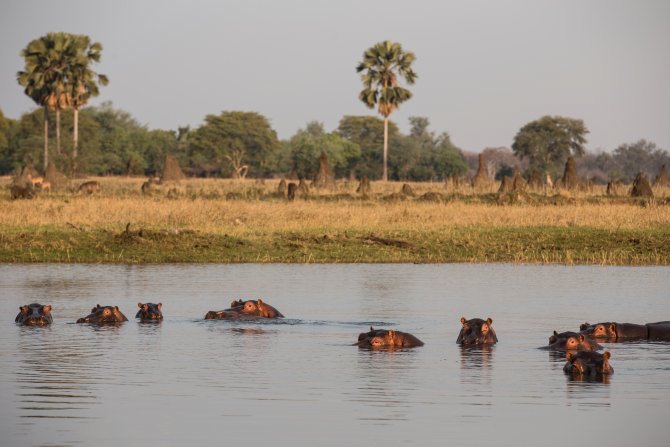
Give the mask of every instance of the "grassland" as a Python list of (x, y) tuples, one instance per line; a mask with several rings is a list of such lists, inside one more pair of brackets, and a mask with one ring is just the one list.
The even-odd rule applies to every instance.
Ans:
[(355, 191), (356, 185), (340, 182), (336, 190), (311, 191), (309, 196), (290, 202), (276, 194), (278, 180), (261, 183), (250, 180), (193, 179), (156, 188), (150, 195), (141, 194), (142, 178), (94, 178), (102, 184), (101, 193), (80, 195), (63, 190), (39, 195), (31, 200), (9, 200), (9, 177), (0, 179), (0, 262), (166, 263), (307, 262), (492, 262), (633, 265), (670, 265), (670, 189), (655, 190), (656, 200), (637, 201), (624, 196), (606, 196), (601, 186), (587, 192), (541, 191), (502, 201), (496, 196), (497, 185), (475, 191), (470, 187), (431, 183), (411, 184), (415, 196), (402, 196), (400, 183), (373, 183), (370, 197), (360, 197)]

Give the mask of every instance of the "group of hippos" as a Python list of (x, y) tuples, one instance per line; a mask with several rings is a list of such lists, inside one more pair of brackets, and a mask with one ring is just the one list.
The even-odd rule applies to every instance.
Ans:
[[(580, 326), (580, 332), (555, 332), (549, 338), (549, 343), (541, 349), (566, 352), (566, 362), (563, 369), (567, 374), (583, 377), (598, 379), (613, 373), (613, 369), (609, 362), (611, 355), (607, 350), (603, 354), (596, 352), (604, 348), (597, 342), (614, 342), (648, 340), (653, 341), (670, 341), (670, 320), (655, 323), (639, 324), (609, 322), (593, 324), (585, 323)], [(204, 320), (252, 320), (284, 318), (280, 311), (259, 298), (258, 300), (235, 300), (228, 309), (207, 312)], [(404, 349), (422, 346), (425, 344), (412, 334), (388, 329), (375, 329), (370, 326), (370, 331), (359, 334), (355, 347), (371, 349)], [(464, 346), (489, 345), (495, 344), (498, 340), (490, 318), (484, 319), (477, 318), (469, 319), (462, 317), (457, 343)], [(34, 303), (21, 306), (14, 322), (30, 326), (45, 326), (52, 323), (51, 306)], [(117, 306), (101, 306), (97, 304), (86, 317), (79, 318), (75, 323), (85, 323), (98, 325), (119, 324), (128, 320)], [(138, 303), (139, 309), (135, 316), (142, 322), (158, 322), (162, 320), (162, 303)]]

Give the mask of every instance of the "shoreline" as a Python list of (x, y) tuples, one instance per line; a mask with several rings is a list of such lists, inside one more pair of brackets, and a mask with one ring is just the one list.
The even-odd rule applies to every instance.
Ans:
[(188, 230), (135, 229), (131, 228), (118, 232), (102, 229), (85, 230), (48, 227), (0, 229), (0, 263), (92, 263), (115, 264), (216, 263), (488, 263), (590, 265), (670, 265), (670, 228), (613, 230), (586, 228), (541, 227), (519, 228), (455, 227), (443, 232), (417, 231), (372, 232), (364, 230), (329, 231), (325, 229), (269, 233), (259, 232), (236, 235), (206, 233)]

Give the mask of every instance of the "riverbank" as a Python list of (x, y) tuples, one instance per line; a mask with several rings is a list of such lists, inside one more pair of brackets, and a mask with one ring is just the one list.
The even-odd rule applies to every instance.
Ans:
[(390, 232), (373, 232), (357, 229), (339, 232), (326, 228), (312, 229), (301, 232), (252, 232), (236, 235), (203, 233), (190, 230), (169, 230), (133, 229), (132, 224), (128, 231), (115, 232), (103, 229), (72, 229), (54, 227), (4, 228), (0, 234), (0, 262), (12, 263), (35, 262), (74, 263), (298, 263), (430, 263), (477, 262), (587, 264), (608, 265), (670, 265), (670, 228), (613, 231), (601, 229), (552, 227), (501, 228), (497, 227), (453, 227), (439, 232), (402, 230)]
[(355, 190), (324, 193), (313, 192), (309, 198), (292, 201), (273, 196), (277, 183), (257, 184), (252, 181), (193, 180), (158, 193), (143, 195), (138, 191), (143, 179), (101, 179), (102, 193), (90, 195), (78, 195), (65, 192), (42, 195), (32, 200), (14, 200), (1, 197), (0, 230), (0, 262), (157, 263), (299, 263), (414, 262), (419, 263), (488, 262), (626, 265), (670, 265), (670, 208), (663, 197), (656, 203), (638, 202), (622, 197), (606, 197), (601, 194), (571, 195), (564, 193), (530, 196), (532, 202), (501, 205), (491, 200), (493, 193), (467, 194), (461, 191), (434, 191), (440, 194), (437, 200), (419, 200), (424, 193), (444, 187), (440, 184), (418, 184), (412, 186), (421, 193), (413, 197), (401, 197), (394, 193), (402, 184), (372, 185), (380, 192), (367, 198), (356, 197)]

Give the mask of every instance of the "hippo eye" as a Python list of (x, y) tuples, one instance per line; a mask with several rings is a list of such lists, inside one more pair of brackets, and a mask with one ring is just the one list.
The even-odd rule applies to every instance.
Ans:
[(576, 340), (574, 338), (570, 338), (568, 339), (566, 344), (568, 345), (572, 345), (573, 346), (577, 344)]

